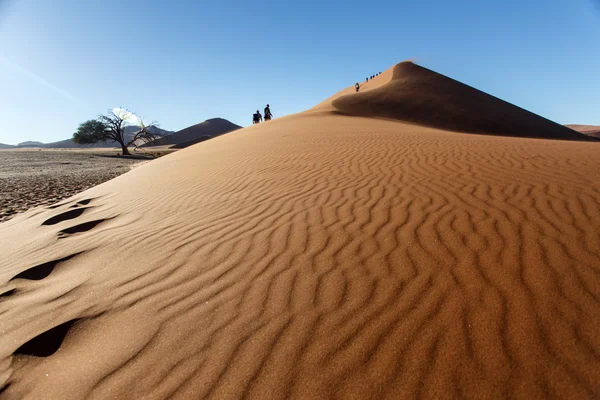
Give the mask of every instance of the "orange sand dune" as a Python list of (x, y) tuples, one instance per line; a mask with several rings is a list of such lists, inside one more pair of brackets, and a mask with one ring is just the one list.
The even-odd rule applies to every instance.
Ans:
[[(310, 398), (598, 398), (600, 384), (600, 152), (594, 143), (465, 134), (384, 119), (343, 115), (328, 100), (307, 112), (242, 129), (161, 158), (49, 208), (34, 209), (0, 225), (0, 385), (2, 398)], [(384, 104), (374, 95), (385, 88), (387, 71), (351, 101), (342, 94), (332, 101), (347, 114), (369, 94), (368, 104)], [(433, 122), (440, 123), (451, 109), (445, 108)], [(537, 136), (561, 134), (558, 128)], [(465, 110), (455, 119), (464, 123)]]
[(410, 62), (403, 62), (393, 68), (391, 80), (384, 85), (379, 86), (373, 90), (336, 98), (331, 104), (344, 114), (394, 119), (444, 129), (467, 132), (513, 136), (571, 140), (591, 140), (588, 137), (468, 86)]
[(583, 133), (583, 134), (597, 138), (600, 138), (600, 126), (584, 125), (564, 125), (567, 127), (576, 131)]

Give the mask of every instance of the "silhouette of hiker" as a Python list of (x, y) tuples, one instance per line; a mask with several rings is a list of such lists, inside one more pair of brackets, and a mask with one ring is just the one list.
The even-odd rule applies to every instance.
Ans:
[(265, 122), (271, 120), (272, 116), (272, 113), (271, 113), (269, 104), (267, 104), (264, 110), (264, 118)]
[(257, 124), (261, 122), (262, 120), (262, 115), (261, 115), (259, 110), (257, 110), (255, 114), (253, 116), (253, 124)]
[(356, 92), (359, 92), (360, 86), (361, 85), (357, 82), (355, 85)]

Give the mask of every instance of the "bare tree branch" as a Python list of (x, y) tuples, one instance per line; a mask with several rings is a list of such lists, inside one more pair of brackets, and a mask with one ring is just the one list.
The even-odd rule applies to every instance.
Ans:
[[(161, 133), (156, 130), (158, 124), (154, 120), (150, 125), (146, 125), (141, 118), (139, 119), (140, 125), (140, 130), (134, 134), (131, 140), (126, 146), (134, 145), (137, 149), (138, 146), (136, 142), (140, 140), (144, 142), (144, 144), (148, 144), (165, 136), (165, 135)], [(151, 131), (152, 127), (155, 130)]]
[(128, 147), (132, 145), (138, 147), (136, 142), (141, 141), (147, 144), (152, 142), (164, 136), (157, 128), (158, 124), (154, 121), (149, 126), (144, 123), (142, 119), (138, 117), (141, 126), (139, 130), (135, 132), (129, 141), (125, 136), (126, 128), (131, 125), (132, 119), (135, 114), (128, 110), (121, 108), (110, 110), (106, 115), (99, 115), (97, 120), (90, 120), (80, 125), (78, 130), (74, 135), (74, 139), (78, 143), (86, 144), (109, 140), (120, 143), (124, 156), (129, 154)]

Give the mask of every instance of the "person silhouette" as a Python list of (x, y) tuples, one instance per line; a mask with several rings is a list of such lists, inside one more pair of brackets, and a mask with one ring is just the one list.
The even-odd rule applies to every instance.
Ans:
[(267, 104), (264, 110), (264, 118), (265, 122), (271, 120), (272, 116), (272, 113), (271, 113), (269, 104)]
[(361, 85), (357, 82), (355, 85), (356, 92), (359, 92), (360, 86)]
[(262, 115), (261, 115), (259, 110), (257, 110), (255, 114), (253, 116), (253, 124), (257, 124), (261, 122), (262, 120)]

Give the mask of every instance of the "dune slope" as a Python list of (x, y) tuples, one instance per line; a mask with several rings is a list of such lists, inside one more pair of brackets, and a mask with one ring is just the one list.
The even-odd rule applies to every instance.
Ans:
[[(464, 134), (383, 119), (341, 115), (324, 103), (315, 109), (234, 132), (160, 158), (50, 208), (38, 208), (0, 225), (0, 398), (270, 398), (594, 398), (599, 394), (600, 368), (600, 156), (594, 143)], [(385, 86), (385, 74), (369, 91)]]
[(571, 140), (591, 140), (586, 136), (459, 82), (410, 62), (403, 62), (393, 68), (391, 80), (387, 83), (372, 90), (359, 92), (336, 98), (331, 104), (343, 114), (394, 119), (454, 131), (525, 137)]
[(147, 146), (174, 145), (173, 148), (184, 148), (189, 146), (221, 135), (241, 128), (241, 127), (227, 120), (220, 118), (214, 118), (181, 130), (176, 132), (175, 133), (152, 142)]
[(584, 125), (564, 125), (567, 127), (574, 130), (584, 134), (590, 136), (597, 138), (600, 138), (600, 126)]

